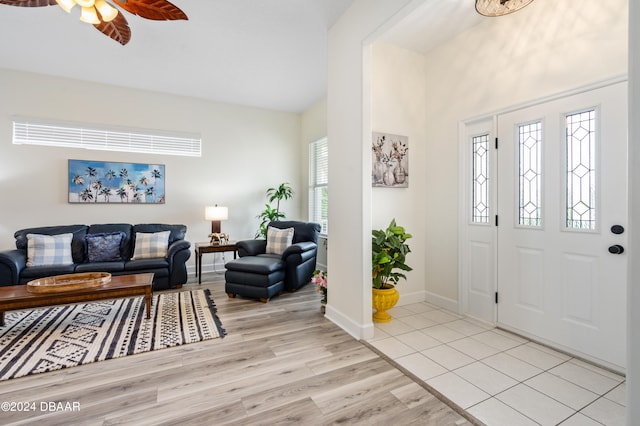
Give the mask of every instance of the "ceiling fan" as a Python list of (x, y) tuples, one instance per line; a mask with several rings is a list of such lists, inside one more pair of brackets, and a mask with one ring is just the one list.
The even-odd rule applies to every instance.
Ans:
[[(0, 4), (24, 7), (37, 7), (59, 5), (68, 13), (77, 5), (81, 8), (80, 20), (94, 25), (94, 27), (104, 34), (123, 45), (127, 44), (131, 37), (131, 31), (124, 15), (112, 4), (104, 0), (0, 0)], [(152, 20), (188, 20), (187, 15), (175, 5), (166, 0), (110, 0), (121, 8), (135, 15)]]

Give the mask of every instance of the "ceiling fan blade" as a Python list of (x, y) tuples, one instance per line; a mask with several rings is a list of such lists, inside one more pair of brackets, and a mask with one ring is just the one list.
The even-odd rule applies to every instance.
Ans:
[(115, 19), (109, 22), (102, 22), (99, 24), (95, 24), (94, 27), (104, 34), (123, 45), (126, 45), (130, 40), (131, 36), (131, 32), (130, 28), (126, 19), (122, 13), (118, 13)]
[(188, 20), (187, 16), (183, 11), (173, 4), (166, 0), (113, 0), (116, 4), (131, 13), (152, 20)]
[(0, 4), (24, 7), (39, 7), (44, 6), (57, 5), (56, 0), (0, 0)]

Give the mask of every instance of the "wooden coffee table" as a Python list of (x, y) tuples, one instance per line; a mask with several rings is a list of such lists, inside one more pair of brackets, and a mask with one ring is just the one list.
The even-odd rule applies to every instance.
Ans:
[(109, 299), (139, 296), (144, 294), (146, 310), (146, 318), (150, 319), (150, 313), (152, 294), (153, 273), (113, 276), (110, 282), (100, 287), (52, 293), (32, 293), (27, 290), (27, 285), (5, 286), (0, 286), (0, 326), (4, 326), (4, 311), (25, 309)]

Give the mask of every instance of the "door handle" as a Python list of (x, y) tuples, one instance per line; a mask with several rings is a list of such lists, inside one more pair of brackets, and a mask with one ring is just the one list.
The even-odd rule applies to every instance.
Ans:
[(625, 230), (623, 226), (619, 225), (613, 225), (610, 230), (611, 230), (612, 233), (618, 235), (624, 233)]
[(622, 254), (624, 251), (624, 247), (620, 245), (616, 244), (609, 247), (608, 250), (611, 254)]

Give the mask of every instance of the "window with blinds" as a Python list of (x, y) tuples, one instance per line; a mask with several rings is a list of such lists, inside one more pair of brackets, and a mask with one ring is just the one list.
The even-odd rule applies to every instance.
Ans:
[(328, 235), (328, 143), (327, 138), (324, 138), (310, 143), (310, 151), (309, 158), (310, 162), (309, 169), (309, 221), (318, 223), (322, 225), (321, 234)]
[(24, 144), (114, 151), (201, 157), (201, 136), (196, 134), (155, 130), (146, 130), (85, 124), (79, 123), (49, 121), (45, 120), (20, 117), (15, 117), (13, 121), (13, 144)]

